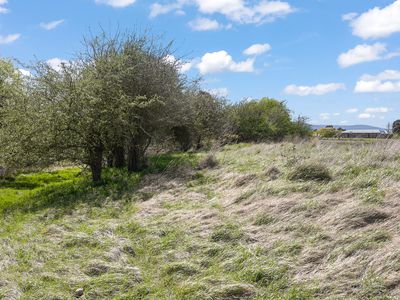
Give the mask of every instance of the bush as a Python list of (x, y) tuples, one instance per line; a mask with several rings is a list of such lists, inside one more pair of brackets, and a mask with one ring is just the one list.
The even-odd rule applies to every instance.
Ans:
[(233, 112), (233, 120), (235, 131), (239, 138), (239, 142), (256, 142), (272, 140), (280, 140), (291, 133), (292, 129), (292, 122), (290, 117), (290, 113), (285, 103), (272, 99), (264, 98), (258, 101), (244, 101), (236, 105)]
[(289, 180), (298, 181), (328, 181), (332, 180), (332, 177), (330, 172), (328, 168), (322, 165), (318, 164), (304, 164), (296, 167), (288, 174), (288, 178)]
[(325, 127), (327, 128), (322, 128), (318, 130), (315, 131), (314, 134), (319, 137), (324, 138), (334, 138), (338, 136), (342, 131), (337, 129), (333, 127)]

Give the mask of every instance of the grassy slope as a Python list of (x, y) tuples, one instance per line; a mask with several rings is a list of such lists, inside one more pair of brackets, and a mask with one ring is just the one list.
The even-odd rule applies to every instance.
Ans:
[[(85, 175), (76, 169), (18, 177), (15, 182), (0, 182), (0, 209), (3, 215), (0, 225), (0, 298), (11, 299), (70, 299), (77, 288), (84, 288), (83, 299), (346, 299), (395, 299), (400, 297), (399, 203), (398, 198), (400, 171), (400, 145), (394, 142), (362, 143), (337, 143), (329, 141), (319, 143), (228, 146), (216, 153), (220, 167), (198, 171), (192, 167), (196, 157), (179, 155), (154, 158), (149, 174), (128, 175), (114, 170), (107, 170), (104, 185), (92, 186)], [(329, 181), (295, 181), (287, 179), (299, 165), (304, 163), (328, 166), (333, 179)]]

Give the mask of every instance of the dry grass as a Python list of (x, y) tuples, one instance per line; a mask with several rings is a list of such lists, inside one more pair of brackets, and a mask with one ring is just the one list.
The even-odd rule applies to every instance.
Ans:
[[(400, 252), (399, 244), (400, 205), (398, 198), (400, 171), (400, 144), (394, 141), (336, 143), (332, 141), (318, 142), (226, 146), (215, 154), (219, 168), (187, 169), (178, 176), (163, 174), (145, 176), (138, 189), (124, 195), (122, 200), (105, 198), (94, 206), (82, 201), (66, 214), (55, 206), (26, 214), (7, 215), (0, 223), (0, 298), (11, 299), (71, 298), (79, 287), (84, 289), (82, 299), (364, 299), (400, 299)], [(289, 180), (288, 175), (300, 165), (322, 165), (330, 171), (331, 181)]]

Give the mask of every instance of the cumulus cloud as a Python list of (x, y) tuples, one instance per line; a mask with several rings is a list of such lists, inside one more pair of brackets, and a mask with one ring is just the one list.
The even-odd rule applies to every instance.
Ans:
[(369, 113), (362, 113), (358, 115), (358, 118), (361, 119), (366, 119), (375, 118), (375, 116)]
[(290, 85), (285, 88), (285, 93), (288, 94), (296, 95), (300, 96), (317, 95), (322, 95), (334, 92), (341, 89), (345, 89), (345, 85), (342, 83), (329, 83), (327, 84), (320, 84), (313, 86), (304, 86)]
[(266, 22), (270, 22), (294, 12), (294, 8), (288, 3), (280, 0), (272, 1), (262, 0), (251, 6), (247, 4), (245, 0), (178, 0), (178, 1), (166, 4), (155, 3), (151, 5), (150, 17), (155, 17), (159, 15), (168, 13), (172, 11), (181, 10), (186, 5), (195, 5), (200, 13), (210, 15), (215, 14), (219, 14), (223, 15), (230, 20), (240, 23), (247, 24), (256, 24)]
[(182, 9), (184, 6), (188, 1), (186, 0), (179, 0), (176, 2), (167, 4), (153, 3), (150, 7), (150, 18), (154, 18), (160, 15), (166, 14), (171, 12), (174, 11), (178, 12), (178, 14), (184, 14), (184, 12)]
[(6, 0), (0, 0), (0, 14), (4, 14), (9, 12), (9, 9), (8, 9), (2, 6), (8, 3), (8, 1)]
[(17, 40), (22, 36), (19, 34), (11, 34), (7, 35), (4, 35), (6, 36), (0, 35), (0, 44), (9, 44), (16, 41)]
[(350, 21), (355, 19), (358, 15), (357, 13), (349, 13), (342, 15), (342, 20), (345, 21)]
[(380, 119), (384, 119), (384, 116), (381, 115), (391, 111), (391, 109), (387, 107), (369, 107), (364, 110), (364, 112), (360, 113), (357, 118), (364, 119), (376, 118), (377, 117), (376, 113), (377, 114)]
[(391, 110), (387, 107), (375, 107), (371, 108), (367, 108), (365, 109), (365, 113), (386, 113), (390, 111)]
[(367, 74), (363, 75), (357, 83), (354, 91), (357, 93), (391, 93), (400, 92), (400, 71), (394, 70), (386, 70), (376, 75), (369, 75)]
[(393, 53), (387, 53), (387, 49), (385, 44), (381, 43), (376, 43), (372, 45), (364, 44), (358, 45), (354, 48), (346, 52), (341, 54), (338, 58), (338, 63), (342, 68), (346, 68), (354, 65), (366, 62), (377, 61), (379, 60), (390, 59), (400, 55), (400, 53), (391, 52)]
[(61, 71), (63, 65), (67, 65), (70, 63), (66, 60), (65, 60), (58, 58), (54, 58), (47, 60), (47, 64), (56, 71), (59, 72)]
[(94, 1), (98, 4), (103, 4), (111, 6), (115, 8), (122, 8), (127, 7), (135, 3), (137, 1), (135, 0), (96, 0)]
[(239, 62), (235, 62), (231, 56), (226, 51), (222, 50), (222, 51), (208, 53), (204, 54), (197, 66), (201, 74), (217, 73), (226, 71), (237, 72), (254, 72), (254, 59), (248, 59), (244, 61)]
[(65, 20), (61, 19), (63, 20), (58, 20), (47, 23), (42, 23), (41, 22), (40, 27), (46, 30), (52, 30), (56, 28), (63, 23), (64, 23)]
[(193, 20), (188, 23), (192, 30), (197, 31), (204, 31), (217, 30), (223, 27), (215, 20), (210, 19), (206, 18), (198, 18), (194, 20)]
[(172, 55), (168, 55), (164, 58), (165, 60), (165, 61), (176, 66), (180, 73), (185, 73), (192, 69), (192, 68), (194, 65), (194, 61), (186, 61), (178, 60)]
[(349, 108), (351, 109), (347, 109), (346, 112), (347, 113), (357, 113), (359, 111), (358, 108)]
[(32, 76), (31, 72), (27, 70), (20, 68), (22, 69), (18, 69), (18, 70), (22, 76), (27, 77), (28, 77)]
[(255, 56), (260, 55), (271, 50), (271, 46), (270, 45), (266, 43), (267, 44), (255, 44), (244, 50), (243, 54), (250, 56)]
[(350, 25), (352, 28), (354, 35), (360, 37), (364, 39), (375, 39), (380, 38), (387, 37), (395, 33), (400, 32), (400, 0), (396, 0), (391, 4), (387, 6), (382, 8), (378, 7), (373, 8), (357, 17), (351, 18), (346, 21), (350, 21)]
[(209, 90), (209, 93), (214, 96), (216, 97), (220, 97), (225, 98), (229, 95), (229, 92), (227, 88), (215, 88), (217, 89), (213, 89)]

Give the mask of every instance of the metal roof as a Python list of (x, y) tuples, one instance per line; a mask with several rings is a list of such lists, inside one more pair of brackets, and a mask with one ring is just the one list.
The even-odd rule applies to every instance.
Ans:
[(368, 130), (348, 130), (341, 133), (367, 133), (365, 134), (369, 133), (373, 133), (376, 134), (376, 133), (380, 134), (381, 133), (385, 133), (385, 132), (378, 129), (372, 129)]

